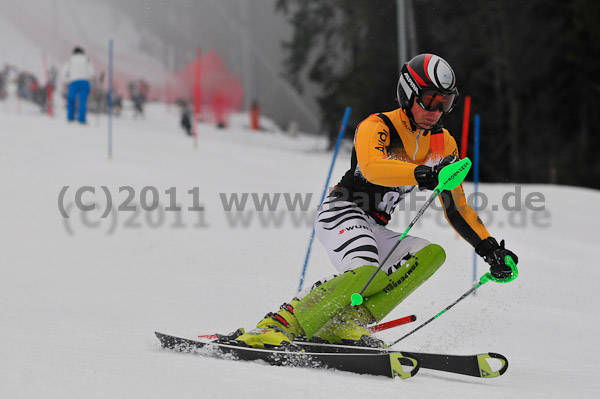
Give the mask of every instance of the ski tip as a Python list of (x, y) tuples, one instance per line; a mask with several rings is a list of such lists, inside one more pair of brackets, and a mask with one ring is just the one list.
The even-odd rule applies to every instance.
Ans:
[(411, 315), (410, 318), (410, 320), (414, 322), (414, 321), (418, 320), (417, 319), (416, 315)]
[[(507, 358), (500, 354), (489, 352), (491, 353), (481, 354), (477, 355), (477, 359), (479, 367), (479, 376), (483, 378), (492, 378), (497, 377), (504, 374), (508, 368), (508, 362)], [(500, 362), (501, 366), (498, 370), (493, 370), (498, 367), (493, 367), (486, 359), (495, 359)]]
[[(407, 356), (401, 352), (397, 352), (389, 354), (391, 369), (391, 378), (400, 377), (401, 379), (405, 379), (410, 378), (416, 375), (420, 368), (420, 365), (418, 360), (409, 356)], [(403, 366), (410, 366), (409, 369), (404, 368)]]

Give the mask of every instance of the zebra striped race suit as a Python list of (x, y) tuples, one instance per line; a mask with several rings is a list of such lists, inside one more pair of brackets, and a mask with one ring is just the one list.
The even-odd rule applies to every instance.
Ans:
[[(356, 130), (350, 168), (318, 209), (315, 222), (316, 236), (325, 248), (332, 263), (340, 273), (366, 265), (379, 266), (379, 262), (386, 256), (401, 235), (386, 227), (397, 205), (419, 186), (414, 176), (414, 167), (425, 164), (432, 167), (447, 155), (458, 155), (456, 142), (446, 129), (425, 130), (413, 127), (402, 108), (390, 112), (371, 115), (359, 124)], [(463, 189), (459, 186), (451, 191), (444, 191), (440, 196), (446, 218), (455, 230), (474, 247), (490, 235), (472, 208), (467, 205)], [(426, 239), (407, 235), (381, 269), (389, 275), (414, 254), (430, 243)], [(328, 278), (318, 282), (303, 293), (301, 298), (313, 288), (323, 283)]]

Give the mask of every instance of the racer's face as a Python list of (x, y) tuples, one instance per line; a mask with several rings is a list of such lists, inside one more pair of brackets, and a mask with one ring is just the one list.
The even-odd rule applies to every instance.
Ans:
[(433, 111), (428, 111), (424, 109), (417, 102), (413, 100), (411, 108), (415, 123), (422, 128), (427, 129), (431, 129), (434, 125), (438, 123), (439, 119), (441, 118), (442, 112), (439, 108)]

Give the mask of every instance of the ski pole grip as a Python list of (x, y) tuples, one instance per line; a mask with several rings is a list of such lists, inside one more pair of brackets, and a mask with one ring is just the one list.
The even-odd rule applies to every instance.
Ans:
[(483, 275), (480, 280), (480, 285), (486, 284), (489, 280), (497, 283), (508, 283), (514, 280), (518, 277), (518, 271), (517, 267), (512, 258), (507, 254), (505, 257), (505, 264), (511, 268), (512, 272), (511, 276), (504, 278), (499, 278), (495, 277), (489, 272)]
[(452, 190), (458, 187), (463, 181), (467, 175), (472, 165), (472, 163), (468, 157), (461, 160), (443, 167), (438, 174), (438, 184), (435, 189), (440, 193), (445, 190)]

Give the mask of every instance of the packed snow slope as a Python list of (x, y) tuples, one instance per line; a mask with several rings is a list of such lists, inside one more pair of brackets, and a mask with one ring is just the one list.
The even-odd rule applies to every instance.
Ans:
[[(592, 190), (544, 185), (481, 184), (487, 203), (481, 215), (493, 235), (504, 240), (519, 256), (520, 278), (508, 284), (489, 283), (434, 322), (398, 345), (398, 349), (465, 354), (493, 351), (507, 355), (511, 366), (503, 377), (487, 380), (423, 370), (411, 380), (355, 375), (338, 371), (286, 368), (171, 353), (160, 348), (154, 330), (183, 335), (229, 332), (239, 327), (251, 328), (267, 313), (295, 295), (311, 231), (310, 220), (320, 198), (331, 159), (321, 140), (304, 136), (292, 138), (280, 132), (249, 132), (245, 114), (235, 117), (232, 129), (222, 130), (200, 123), (197, 145), (179, 129), (178, 114), (162, 105), (150, 105), (145, 119), (133, 119), (129, 110), (113, 123), (113, 160), (107, 160), (107, 118), (91, 115), (87, 126), (67, 124), (62, 113), (51, 119), (30, 106), (0, 102), (1, 229), (0, 296), (0, 398), (185, 398), (268, 397), (341, 399), (377, 397), (430, 398), (600, 398), (600, 383), (595, 370), (600, 359), (598, 309), (600, 269), (597, 265), (600, 192)], [(448, 259), (440, 271), (395, 310), (389, 319), (415, 313), (421, 323), (441, 310), (471, 287), (473, 251), (444, 221), (440, 209), (429, 209), (411, 232), (444, 246)], [(307, 283), (334, 272), (322, 248), (315, 241), (307, 273)], [(288, 211), (285, 194), (312, 197), (306, 211)], [(349, 164), (349, 151), (340, 153), (330, 184), (335, 184)], [(391, 227), (403, 231), (417, 209), (397, 213)], [(274, 198), (281, 195), (278, 205), (256, 212), (253, 199)], [(417, 323), (381, 333), (381, 337), (393, 342)], [(413, 209), (423, 202), (425, 194), (413, 200)], [(479, 260), (477, 276), (487, 270)], [(109, 193), (113, 207), (105, 214)], [(473, 184), (465, 183), (467, 193), (473, 192)], [(242, 212), (243, 193), (249, 193)], [(239, 210), (231, 200), (237, 197)]]

